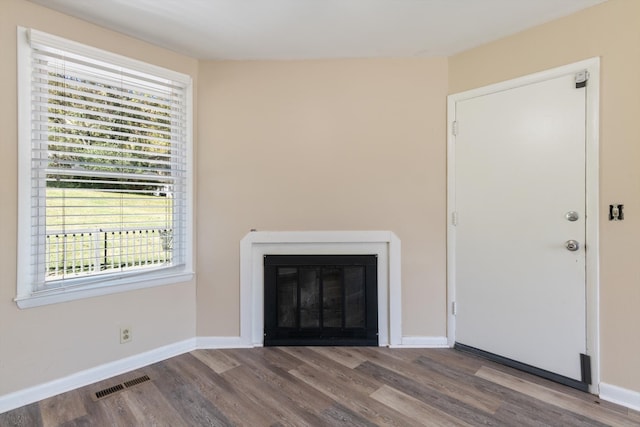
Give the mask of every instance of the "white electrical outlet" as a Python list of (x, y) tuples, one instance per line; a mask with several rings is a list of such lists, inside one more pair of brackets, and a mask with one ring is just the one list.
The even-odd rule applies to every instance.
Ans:
[(132, 339), (132, 329), (129, 325), (125, 327), (121, 327), (120, 330), (120, 343), (122, 344), (130, 342)]

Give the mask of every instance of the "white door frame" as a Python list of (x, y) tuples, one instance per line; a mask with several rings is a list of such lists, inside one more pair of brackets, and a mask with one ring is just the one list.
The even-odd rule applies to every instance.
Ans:
[(454, 222), (456, 191), (455, 175), (456, 169), (454, 124), (456, 120), (456, 103), (465, 100), (551, 79), (569, 74), (587, 70), (590, 76), (586, 88), (586, 237), (585, 245), (586, 251), (586, 274), (587, 318), (586, 345), (587, 353), (591, 358), (592, 384), (589, 389), (591, 393), (598, 394), (600, 379), (599, 333), (599, 126), (600, 58), (596, 57), (556, 68), (475, 89), (451, 95), (447, 99), (448, 128), (447, 137), (447, 210), (448, 214), (447, 239), (447, 334), (448, 344), (451, 348), (455, 344), (456, 330), (455, 306), (456, 296), (456, 229)]

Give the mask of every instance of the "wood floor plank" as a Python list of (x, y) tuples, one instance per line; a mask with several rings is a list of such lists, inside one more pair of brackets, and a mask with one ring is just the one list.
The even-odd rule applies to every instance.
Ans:
[(365, 362), (355, 369), (405, 393), (423, 402), (448, 414), (456, 417), (472, 425), (499, 425), (499, 420), (488, 413), (481, 411), (476, 408), (422, 384), (412, 378), (407, 377), (385, 368), (377, 365), (371, 362)]
[(367, 360), (366, 358), (362, 357), (357, 353), (349, 350), (349, 348), (345, 347), (311, 347), (310, 349), (330, 359), (347, 367), (352, 369), (356, 367)]
[(0, 414), (0, 426), (13, 427), (41, 427), (42, 425), (41, 413), (39, 403), (34, 403)]
[(234, 387), (241, 391), (245, 397), (247, 399), (262, 407), (264, 414), (275, 418), (273, 422), (277, 422), (284, 426), (321, 425), (321, 420), (314, 408), (307, 404), (311, 402), (305, 402), (299, 399), (301, 396), (289, 396), (280, 394), (268, 382), (264, 382), (256, 378), (255, 373), (251, 368), (244, 366), (239, 366), (222, 374)]
[(136, 421), (135, 425), (187, 427), (189, 424), (179, 415), (177, 411), (157, 388), (154, 383), (146, 383), (128, 390), (123, 391), (121, 394), (123, 400), (131, 411)]
[(450, 378), (433, 369), (426, 369), (423, 365), (415, 363), (417, 359), (410, 362), (405, 358), (400, 358), (396, 357), (390, 352), (371, 351), (363, 354), (368, 354), (369, 362), (393, 371), (403, 376), (409, 377), (434, 390), (458, 400), (489, 414), (495, 413), (504, 400), (498, 396), (487, 394), (485, 390), (478, 389), (469, 384), (465, 377), (472, 374), (461, 373), (457, 378)]
[(329, 425), (339, 425), (343, 426), (345, 425), (357, 427), (375, 427), (375, 424), (359, 416), (358, 414), (339, 404), (334, 404), (320, 413), (320, 417)]
[(344, 379), (326, 375), (322, 369), (316, 366), (306, 365), (302, 365), (298, 369), (290, 371), (290, 373), (328, 396), (332, 399), (370, 422), (383, 426), (407, 426), (416, 425), (415, 421), (399, 412), (370, 398), (370, 394), (376, 391), (374, 390), (369, 393), (355, 390), (348, 381), (344, 381)]
[(427, 425), (435, 427), (468, 426), (472, 426), (446, 413), (428, 405), (419, 400), (414, 398), (391, 387), (385, 385), (371, 395), (372, 398), (404, 414), (418, 422)]
[(629, 409), (628, 412), (628, 417), (632, 420), (638, 423), (639, 427), (640, 425), (640, 411)]
[(107, 426), (114, 427), (126, 427), (138, 423), (133, 414), (121, 397), (121, 393), (116, 393), (111, 395), (107, 398), (99, 400), (94, 400), (95, 392), (104, 389), (106, 383), (110, 386), (144, 375), (138, 371), (133, 371), (123, 376), (118, 376), (103, 382), (96, 383), (77, 390), (88, 414), (78, 419), (81, 425), (84, 420), (89, 420), (91, 425)]
[(235, 388), (223, 377), (210, 371), (208, 366), (203, 364), (199, 359), (183, 357), (169, 360), (165, 362), (184, 376), (197, 390), (200, 394), (215, 405), (234, 426), (267, 426), (271, 424), (272, 419), (265, 415), (264, 408), (254, 404), (246, 399), (244, 395)]
[(425, 349), (417, 348), (401, 348), (379, 347), (359, 347), (356, 349), (369, 350), (376, 352), (380, 352), (384, 354), (404, 360), (410, 362), (414, 361), (415, 359), (423, 354)]
[(293, 376), (279, 366), (266, 361), (259, 352), (246, 351), (237, 353), (238, 360), (251, 371), (257, 381), (268, 384), (273, 390), (276, 393), (293, 398), (292, 404), (299, 407), (303, 411), (318, 413), (329, 407), (335, 403), (317, 390)]
[(54, 427), (81, 417), (87, 415), (87, 411), (85, 407), (79, 391), (74, 390), (67, 393), (51, 397), (40, 402), (40, 407), (42, 419), (42, 423), (44, 427)]
[(297, 347), (287, 347), (282, 350), (296, 357), (306, 363), (298, 369), (303, 369), (308, 365), (312, 366), (322, 371), (327, 376), (335, 378), (355, 393), (360, 393), (368, 395), (378, 389), (382, 384), (371, 378), (330, 359), (319, 353), (309, 348)]
[(220, 374), (239, 365), (239, 363), (223, 352), (219, 351), (199, 350), (191, 351), (191, 354), (214, 371), (215, 373)]
[[(128, 402), (124, 398), (123, 393), (118, 393), (102, 400), (86, 404), (88, 411), (91, 415), (96, 425), (101, 425), (117, 427), (125, 427), (135, 425), (140, 421), (130, 407)], [(93, 406), (94, 410), (88, 410)]]
[[(259, 405), (258, 413), (262, 416), (263, 420), (252, 423), (237, 422), (241, 425), (265, 425), (264, 415), (270, 412), (269, 404), (292, 408), (293, 410), (303, 414), (316, 414), (333, 403), (324, 396), (288, 374), (279, 367), (272, 365), (264, 359), (264, 352), (244, 351), (237, 351), (234, 356), (238, 361), (243, 373), (239, 373), (237, 369), (223, 373), (221, 378), (232, 384), (234, 389), (238, 389), (238, 384), (233, 382), (238, 380), (237, 376), (249, 372), (252, 377), (245, 377), (246, 387), (257, 390), (264, 395), (273, 396), (266, 400), (253, 399), (253, 403)], [(242, 405), (245, 406), (252, 401), (247, 399), (246, 389), (242, 389)], [(292, 418), (289, 413), (278, 419), (282, 422), (286, 418)]]
[(85, 416), (79, 417), (61, 424), (57, 427), (92, 427), (92, 422), (91, 418), (87, 415), (83, 415)]
[(580, 415), (561, 410), (548, 409), (548, 405), (542, 409), (539, 403), (534, 399), (530, 399), (531, 403), (530, 405), (515, 404), (511, 402), (505, 402), (498, 411), (496, 415), (499, 419), (508, 421), (511, 425), (536, 427), (540, 426), (551, 427), (607, 427), (607, 425)]
[[(161, 362), (151, 365), (146, 368), (151, 374), (157, 387), (184, 421), (189, 425), (216, 426), (230, 426), (232, 425), (226, 417), (209, 401), (205, 398), (183, 377), (177, 372), (169, 367), (166, 363)], [(184, 357), (182, 355), (177, 358)]]
[(280, 368), (284, 371), (288, 371), (296, 368), (305, 362), (287, 353), (281, 347), (262, 347), (262, 348), (227, 350), (222, 351), (231, 351), (235, 357), (241, 357), (249, 354), (255, 360), (261, 360), (266, 365)]
[(633, 422), (629, 418), (617, 413), (573, 397), (522, 379), (491, 368), (481, 367), (476, 373), (477, 376), (495, 383), (512, 390), (522, 393), (551, 405), (557, 406), (577, 414), (581, 414), (605, 424), (619, 426), (637, 426), (637, 423)]
[(421, 354), (416, 357), (416, 361), (421, 359), (424, 360), (425, 358), (445, 365), (457, 371), (468, 373), (473, 375), (481, 367), (493, 363), (470, 353), (466, 353), (449, 349), (434, 349), (433, 351), (427, 352), (421, 352)]

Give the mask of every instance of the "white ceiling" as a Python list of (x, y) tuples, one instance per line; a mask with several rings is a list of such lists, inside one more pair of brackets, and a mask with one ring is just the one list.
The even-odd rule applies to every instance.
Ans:
[(172, 50), (203, 59), (308, 59), (312, 58), (448, 56), (600, 3), (607, 0), (30, 0), (36, 3)]

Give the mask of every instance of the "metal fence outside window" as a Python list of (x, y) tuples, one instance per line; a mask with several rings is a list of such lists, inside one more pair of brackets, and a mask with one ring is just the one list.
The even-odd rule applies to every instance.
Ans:
[(173, 248), (173, 234), (171, 229), (146, 228), (124, 230), (119, 229), (77, 230), (61, 233), (46, 233), (45, 252), (47, 269), (46, 280), (54, 280), (66, 275), (86, 275), (126, 268), (138, 268), (171, 263)]

